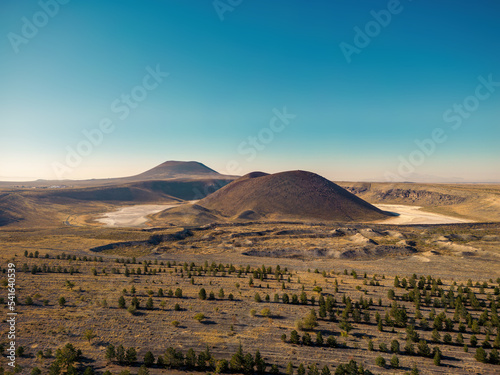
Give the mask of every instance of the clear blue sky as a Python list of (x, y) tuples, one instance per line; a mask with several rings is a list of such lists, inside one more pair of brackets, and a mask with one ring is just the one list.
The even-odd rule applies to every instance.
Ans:
[[(240, 5), (222, 8), (229, 1), (220, 0), (218, 12), (211, 1), (189, 0), (104, 0), (72, 1), (54, 8), (54, 0), (43, 0), (45, 11), (37, 1), (2, 0), (0, 8), (0, 180), (111, 177), (135, 174), (167, 160), (196, 160), (227, 174), (229, 161), (242, 174), (256, 169), (271, 172), (294, 169), (312, 170), (334, 180), (380, 179), (406, 170), (416, 179), (461, 178), (467, 181), (500, 180), (500, 86), (479, 87), (481, 77), (500, 83), (500, 1), (402, 0), (399, 5), (386, 1), (354, 1), (242, 0)], [(88, 150), (83, 130), (98, 129), (102, 120), (110, 119), (112, 130)], [(437, 128), (440, 143), (426, 144), (433, 151), (424, 156), (414, 141), (430, 139)], [(284, 126), (278, 119), (270, 129), (275, 110), (283, 111), (285, 106), (290, 118)], [(158, 84), (147, 76), (149, 68), (170, 73)], [(122, 96), (133, 92), (142, 102), (124, 102)], [(252, 146), (247, 138), (260, 135), (267, 142)], [(381, 15), (378, 22), (371, 11), (386, 13), (392, 10), (390, 22)], [(356, 41), (357, 30), (370, 33), (369, 40)], [(80, 146), (82, 152), (68, 164), (67, 157)], [(358, 49), (347, 58), (343, 52), (347, 45)], [(455, 103), (469, 108), (458, 113)], [(150, 91), (140, 87), (145, 79)]]

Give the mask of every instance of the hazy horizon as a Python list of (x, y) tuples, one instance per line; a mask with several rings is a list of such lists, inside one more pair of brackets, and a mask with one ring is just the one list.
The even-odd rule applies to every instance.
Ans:
[[(143, 169), (139, 169), (127, 174), (117, 174), (98, 176), (89, 176), (79, 179), (74, 179), (52, 180), (42, 178), (28, 177), (21, 179), (11, 178), (4, 176), (0, 176), (0, 182), (17, 182), (21, 183), (25, 182), (44, 181), (56, 181), (67, 182), (83, 180), (121, 178), (130, 177), (141, 173), (160, 165), (147, 166)], [(458, 177), (443, 178), (439, 176), (413, 174), (409, 175), (407, 180), (401, 181), (393, 181), (396, 182), (426, 183), (473, 183), (499, 184), (500, 180), (488, 180), (468, 181)], [(350, 179), (336, 178), (336, 176), (328, 175), (328, 171), (322, 171), (314, 168), (314, 166), (309, 167), (301, 169), (319, 174), (333, 181), (356, 182), (388, 182), (383, 178), (370, 178)], [(259, 171), (267, 173), (276, 173), (300, 169), (301, 168), (291, 168), (293, 169), (273, 170), (268, 169), (250, 170), (245, 170), (234, 176), (242, 176), (251, 172)], [(209, 164), (204, 163), (200, 161), (194, 161), (201, 163), (217, 172), (221, 173), (220, 171)], [(195, 160), (183, 160), (179, 162), (186, 162), (193, 161)]]
[(304, 3), (297, 1), (242, 1), (239, 5), (217, 8), (212, 2), (178, 1), (69, 2), (52, 0), (28, 3), (6, 0), (0, 6), (0, 31), (4, 36), (0, 45), (2, 77), (0, 83), (0, 181), (18, 181), (123, 177), (138, 174), (167, 160), (196, 160), (224, 174), (244, 174), (258, 169), (270, 173), (297, 169), (310, 170), (335, 181), (402, 181), (416, 179), (420, 182), (500, 182), (500, 123), (500, 39), (500, 3), (488, 0), (477, 3), (447, 0), (435, 3), (408, 0)]

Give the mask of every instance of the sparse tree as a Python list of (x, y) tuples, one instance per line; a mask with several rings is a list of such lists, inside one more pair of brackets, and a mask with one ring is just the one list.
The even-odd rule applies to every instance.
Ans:
[(49, 375), (60, 375), (61, 371), (61, 368), (60, 364), (56, 361), (55, 361), (50, 365), (49, 370)]
[(316, 313), (314, 309), (311, 309), (309, 313), (302, 319), (302, 329), (307, 330), (311, 330), (317, 326), (318, 325), (317, 321), (317, 317)]
[(61, 368), (67, 368), (75, 362), (78, 361), (81, 356), (81, 351), (75, 348), (72, 344), (68, 343), (63, 348), (57, 349), (55, 356), (55, 363), (59, 364)]
[(131, 305), (132, 306), (133, 306), (137, 309), (139, 309), (140, 303), (139, 299), (135, 296), (132, 298)]
[[(175, 291), (175, 297), (178, 298), (183, 298), (183, 292), (181, 288), (177, 288)], [(206, 297), (206, 292), (205, 295)]]
[(216, 364), (215, 373), (220, 374), (228, 372), (229, 368), (229, 364), (227, 360), (223, 359), (219, 360), (218, 360)]
[(124, 364), (125, 362), (125, 350), (123, 346), (123, 345), (120, 344), (116, 349), (116, 358), (119, 364)]
[(231, 357), (230, 363), (230, 367), (233, 372), (239, 372), (242, 370), (244, 361), (244, 356), (241, 344), (240, 344), (238, 349), (236, 353)]
[(15, 355), (18, 357), (23, 357), (24, 355), (24, 350), (25, 350), (23, 346), (18, 346), (20, 347), (17, 347), (15, 351)]
[(419, 335), (416, 331), (413, 325), (408, 325), (406, 328), (407, 340), (411, 340), (413, 342), (418, 342), (419, 340)]
[(476, 347), (477, 345), (477, 341), (478, 343), (477, 337), (474, 335), (473, 334), (470, 338), (470, 344), (472, 347)]
[(435, 366), (441, 366), (441, 352), (438, 347), (433, 351), (435, 351), (433, 361)]
[(389, 289), (388, 294), (388, 299), (390, 300), (394, 300), (395, 298), (395, 293), (393, 289)]
[(486, 363), (487, 358), (485, 350), (481, 347), (480, 347), (476, 349), (476, 353), (474, 358), (479, 362)]
[(288, 304), (289, 302), (289, 297), (287, 293), (284, 293), (282, 297), (282, 301), (284, 304)]
[(386, 361), (382, 356), (378, 356), (375, 361), (376, 365), (380, 367), (385, 367), (386, 363)]
[(311, 337), (309, 333), (305, 333), (302, 337), (302, 344), (307, 346), (311, 346), (312, 345), (312, 341)]
[(437, 329), (434, 329), (432, 333), (432, 340), (433, 342), (438, 343), (441, 341), (441, 336)]
[(155, 359), (155, 358), (152, 352), (150, 351), (149, 351), (145, 354), (144, 359), (144, 365), (147, 367), (151, 367), (154, 365)]
[(331, 335), (327, 337), (326, 343), (328, 347), (333, 348), (337, 347), (337, 342), (335, 337)]
[(193, 318), (199, 322), (201, 322), (205, 319), (205, 315), (202, 313), (199, 313), (195, 314)]
[(421, 356), (426, 357), (430, 357), (431, 355), (431, 351), (426, 341), (427, 340), (420, 340), (418, 344), (418, 354)]
[(450, 345), (452, 342), (452, 338), (450, 334), (448, 333), (447, 333), (443, 336), (443, 340), (445, 344)]
[(125, 355), (125, 359), (128, 365), (133, 365), (137, 360), (137, 353), (135, 348), (131, 347), (129, 348), (128, 348)]
[(500, 357), (499, 353), (497, 349), (492, 349), (489, 356), (488, 362), (494, 365), (496, 365), (500, 364)]
[(126, 303), (124, 297), (122, 296), (120, 296), (118, 300), (118, 307), (122, 309), (124, 309), (126, 307)]
[(368, 341), (368, 349), (369, 351), (373, 351), (374, 349), (374, 344), (372, 340), (370, 338)]
[(399, 360), (395, 353), (391, 359), (390, 363), (392, 368), (396, 368), (395, 369), (399, 368)]
[(400, 350), (400, 345), (398, 340), (392, 340), (391, 345), (391, 352), (398, 354)]
[(255, 361), (256, 373), (259, 375), (263, 375), (265, 372), (266, 368), (266, 364), (264, 360), (261, 355), (259, 350), (257, 350), (255, 354)]
[(324, 342), (323, 337), (321, 331), (318, 331), (316, 335), (316, 345), (318, 346), (322, 346)]
[(201, 288), (198, 293), (199, 299), (204, 300), (207, 298), (206, 290), (203, 288)]
[(188, 369), (192, 369), (195, 367), (196, 363), (196, 355), (195, 351), (191, 348), (190, 348), (187, 353), (185, 358), (185, 362), (186, 366)]
[(106, 355), (105, 353), (106, 358), (108, 361), (112, 361), (115, 359), (116, 355), (116, 353), (114, 345), (110, 344), (109, 344), (106, 349)]
[(93, 330), (92, 329), (89, 329), (85, 330), (83, 335), (85, 339), (89, 341), (89, 345), (90, 344), (92, 339), (96, 337), (96, 336)]
[(352, 329), (353, 327), (346, 318), (342, 318), (339, 325), (340, 328), (347, 333), (349, 333)]
[(248, 375), (253, 374), (255, 362), (253, 357), (251, 353), (247, 353), (244, 357), (243, 368), (243, 372)]
[(127, 309), (127, 310), (131, 315), (135, 315), (137, 312), (137, 305), (133, 304), (131, 304)]
[(206, 354), (206, 352), (202, 351), (198, 356), (196, 362), (199, 370), (201, 371), (205, 370), (206, 366), (206, 364), (209, 359)]
[(308, 301), (307, 296), (305, 292), (302, 292), (300, 295), (299, 300), (300, 298), (300, 303), (304, 305), (306, 305)]
[(295, 330), (294, 329), (291, 333), (290, 337), (290, 341), (293, 345), (294, 344), (298, 345), (300, 341), (300, 338), (297, 331)]

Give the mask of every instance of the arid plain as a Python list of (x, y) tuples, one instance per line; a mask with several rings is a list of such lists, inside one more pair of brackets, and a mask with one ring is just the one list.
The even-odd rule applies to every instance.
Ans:
[[(167, 162), (141, 175), (115, 180), (68, 181), (64, 187), (51, 181), (0, 184), (0, 248), (4, 314), (2, 338), (7, 335), (7, 263), (15, 264), (16, 273), (18, 370), (25, 375), (37, 370), (49, 374), (80, 372), (106, 374), (146, 374), (210, 372), (308, 374), (394, 373), (447, 374), (497, 374), (500, 327), (497, 310), (500, 305), (500, 186), (488, 184), (334, 183), (310, 172), (295, 171), (278, 174), (253, 173), (242, 177), (222, 175), (196, 162)], [(5, 373), (12, 372), (4, 355), (1, 366)], [(9, 347), (3, 339), (4, 354)]]

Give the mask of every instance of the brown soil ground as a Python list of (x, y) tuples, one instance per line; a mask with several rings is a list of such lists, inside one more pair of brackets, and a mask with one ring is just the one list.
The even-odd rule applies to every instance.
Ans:
[[(63, 227), (56, 229), (0, 229), (0, 254), (4, 269), (9, 261), (16, 264), (18, 308), (17, 343), (25, 348), (26, 355), (18, 360), (26, 375), (35, 365), (45, 370), (54, 358), (37, 359), (38, 350), (56, 349), (69, 342), (82, 350), (85, 361), (82, 366), (90, 365), (101, 372), (109, 368), (114, 375), (126, 368), (107, 362), (104, 357), (105, 348), (109, 343), (137, 348), (140, 362), (147, 351), (152, 351), (156, 357), (172, 346), (185, 352), (191, 347), (198, 353), (207, 346), (216, 357), (229, 359), (241, 342), (245, 353), (260, 350), (267, 362), (277, 364), (283, 373), (287, 363), (328, 365), (333, 373), (337, 365), (353, 359), (375, 373), (400, 374), (417, 364), (421, 374), (498, 374), (499, 367), (475, 361), (473, 347), (465, 354), (462, 345), (430, 343), (431, 348), (438, 345), (444, 355), (441, 368), (434, 366), (432, 359), (398, 354), (402, 369), (379, 368), (374, 359), (381, 354), (388, 362), (393, 354), (380, 352), (379, 345), (397, 339), (404, 348), (406, 335), (404, 328), (385, 327), (381, 333), (374, 322), (377, 311), (383, 318), (390, 307), (387, 290), (393, 289), (394, 276), (409, 278), (413, 274), (441, 278), (445, 292), (456, 282), (457, 286), (472, 281), (473, 289), (480, 301), (499, 300), (492, 287), (498, 286), (499, 224), (470, 224), (431, 226), (399, 226), (254, 222), (248, 223), (211, 225), (191, 229), (191, 235), (177, 241), (174, 236), (183, 228), (148, 230), (87, 227)], [(320, 330), (324, 336), (333, 335), (344, 347), (332, 348), (294, 345), (280, 340), (283, 333), (288, 339), (298, 320), (314, 307), (318, 313), (318, 285), (324, 295), (336, 297), (339, 314), (344, 309), (343, 294), (355, 301), (371, 298), (375, 303), (367, 309), (371, 317), (371, 323), (352, 323), (353, 328), (346, 337), (342, 337), (338, 314), (335, 322), (322, 318), (311, 336)], [(250, 266), (250, 272), (239, 277), (237, 272), (198, 272), (197, 267), (211, 264), (234, 265), (237, 270)], [(249, 285), (253, 270), (263, 267), (287, 269), (281, 282), (271, 273), (262, 281), (257, 278)], [(308, 296), (308, 305), (273, 303), (275, 294), (299, 295), (303, 290)], [(130, 291), (134, 285), (141, 308), (135, 316), (117, 306), (118, 298), (123, 294), (128, 306), (133, 297)], [(415, 318), (415, 304), (400, 299), (408, 290), (397, 288), (398, 303), (407, 307), (410, 320)], [(124, 275), (125, 265), (116, 261), (136, 256), (137, 264), (127, 266), (129, 270), (141, 268), (141, 274)], [(30, 270), (33, 265), (55, 267), (56, 273), (21, 272), (25, 263)], [(165, 291), (182, 288), (183, 298), (157, 296), (159, 287)], [(198, 293), (202, 287), (215, 293), (216, 300), (199, 300)], [(144, 309), (149, 290), (153, 291), (154, 309)], [(115, 243), (123, 244), (97, 253), (89, 249)], [(465, 254), (449, 245), (472, 247), (478, 251)], [(89, 343), (83, 336), (85, 329), (92, 329), (97, 336)], [(419, 328), (417, 318), (417, 330), (421, 337), (431, 341), (431, 332)], [(423, 304), (420, 311), (427, 319), (433, 307)], [(156, 274), (144, 274), (142, 261), (152, 261), (148, 269)], [(202, 324), (192, 318), (198, 312), (207, 316)], [(271, 310), (272, 318), (263, 317), (260, 313), (265, 306)], [(151, 368), (151, 374), (180, 372)], [(483, 310), (467, 307), (475, 319)], [(476, 335), (480, 344), (485, 338), (485, 327)], [(159, 243), (150, 240), (152, 235), (164, 236), (165, 240)], [(468, 327), (463, 336), (468, 345), (472, 333)], [(57, 304), (61, 295), (68, 301), (63, 308)], [(181, 266), (185, 263), (196, 263), (192, 271)], [(368, 351), (368, 338), (374, 342), (375, 351)], [(450, 333), (454, 341), (458, 333), (456, 324)], [(282, 250), (282, 254), (265, 255), (270, 250)], [(2, 324), (2, 338), (4, 343), (7, 326)], [(475, 282), (488, 282), (484, 291)], [(31, 306), (25, 303), (28, 295), (35, 301)], [(257, 292), (264, 302), (254, 301)], [(447, 316), (453, 318), (453, 310), (448, 309)], [(434, 311), (439, 314), (445, 308), (437, 307)], [(176, 302), (182, 307), (178, 312), (174, 308)], [(2, 297), (6, 297), (6, 289), (2, 286)], [(217, 296), (221, 287), (225, 297)], [(5, 356), (0, 364), (6, 369)], [(28, 256), (39, 251), (38, 258)], [(70, 267), (79, 271), (70, 275)], [(132, 373), (136, 375), (138, 368), (132, 367)], [(267, 293), (271, 301), (264, 301)], [(314, 295), (315, 305), (310, 304)]]

